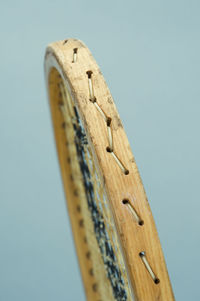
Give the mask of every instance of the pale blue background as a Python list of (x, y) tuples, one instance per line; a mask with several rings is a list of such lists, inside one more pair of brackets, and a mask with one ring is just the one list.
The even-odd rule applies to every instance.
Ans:
[(85, 300), (71, 235), (53, 139), (49, 109), (45, 89), (43, 70), (43, 58), (46, 45), (50, 42), (71, 37), (81, 39), (88, 45), (100, 66), (116, 103), (137, 161), (158, 229), (169, 271), (176, 299), (181, 301), (200, 300), (199, 277), (200, 242), (199, 231), (200, 224), (199, 177), (200, 162), (199, 158), (200, 146), (199, 138), (200, 88), (200, 1), (189, 0), (97, 1), (22, 1), (0, 1), (0, 49), (1, 57), (0, 80), (1, 85), (0, 118), (0, 246), (0, 301), (60, 301), (65, 300), (74, 301)]

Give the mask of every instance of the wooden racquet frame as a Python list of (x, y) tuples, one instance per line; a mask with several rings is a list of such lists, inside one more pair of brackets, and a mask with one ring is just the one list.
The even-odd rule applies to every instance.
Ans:
[(89, 50), (81, 40), (69, 39), (50, 44), (46, 49), (45, 60), (45, 73), (59, 160), (76, 249), (87, 299), (93, 301), (122, 300), (151, 301), (170, 301), (174, 298), (163, 254), (156, 228), (143, 186), (129, 143), (109, 89), (97, 64)]

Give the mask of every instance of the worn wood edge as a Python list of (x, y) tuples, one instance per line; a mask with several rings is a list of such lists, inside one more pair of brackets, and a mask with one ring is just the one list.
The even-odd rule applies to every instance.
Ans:
[[(164, 258), (155, 225), (142, 183), (135, 162), (132, 152), (110, 92), (98, 67), (90, 52), (83, 42), (79, 40), (69, 39), (66, 45), (62, 41), (51, 44), (47, 49), (46, 54), (46, 62), (49, 57), (54, 57), (58, 63), (61, 72), (71, 81), (71, 92), (77, 104), (82, 115), (83, 121), (93, 144), (98, 161), (104, 177), (105, 184), (110, 200), (121, 242), (127, 263), (130, 277), (134, 290), (136, 300), (174, 300), (173, 294)], [(107, 137), (105, 131), (105, 125), (100, 117), (97, 113), (92, 103), (88, 101), (88, 84), (84, 72), (93, 68), (96, 81), (94, 85), (95, 94), (100, 104), (111, 118), (116, 121), (114, 125), (114, 141), (117, 141), (116, 147), (116, 151), (120, 158), (124, 160), (129, 167), (130, 173), (126, 176), (121, 174), (121, 171), (111, 159), (105, 151), (105, 146), (107, 142)], [(121, 200), (127, 197), (134, 206), (139, 214), (143, 217), (144, 223), (144, 227), (138, 227), (127, 209), (122, 205)], [(160, 280), (159, 285), (155, 285), (145, 268), (138, 254), (145, 249), (147, 256), (150, 263)], [(83, 59), (82, 64), (77, 71), (75, 63), (72, 71), (71, 61), (65, 58), (71, 53), (74, 47), (79, 48), (78, 57), (79, 62)], [(98, 119), (99, 128), (93, 127)], [(81, 86), (81, 91), (76, 88)]]

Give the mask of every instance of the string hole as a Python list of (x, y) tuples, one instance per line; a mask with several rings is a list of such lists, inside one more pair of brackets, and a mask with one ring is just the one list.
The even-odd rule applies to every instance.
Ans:
[(106, 146), (106, 151), (110, 153), (114, 151), (108, 146), (107, 148)]
[(73, 51), (73, 58), (72, 63), (75, 63), (77, 60), (77, 56), (78, 48), (74, 48)]
[(142, 220), (141, 220), (137, 223), (141, 226), (144, 225), (144, 221)]
[(109, 127), (111, 123), (111, 119), (112, 121), (111, 117), (107, 117), (107, 122), (106, 120), (107, 124), (108, 128)]
[(124, 174), (127, 175), (129, 174), (129, 170), (125, 170)]
[(96, 98), (95, 95), (93, 99), (89, 98), (89, 100), (93, 103), (97, 102), (96, 101)]
[(155, 278), (154, 282), (155, 284), (159, 284), (160, 282), (161, 281), (157, 278)]
[(123, 199), (122, 202), (124, 204), (128, 204), (130, 202), (126, 199)]
[(89, 77), (90, 79), (93, 72), (91, 70), (87, 70), (89, 71), (86, 71), (86, 74), (88, 75), (88, 79)]

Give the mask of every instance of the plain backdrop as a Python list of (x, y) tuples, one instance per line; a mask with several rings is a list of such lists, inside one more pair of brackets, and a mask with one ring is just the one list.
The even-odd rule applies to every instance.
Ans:
[(48, 43), (70, 37), (80, 39), (89, 47), (98, 63), (110, 89), (120, 114), (139, 168), (158, 230), (176, 299), (181, 301), (200, 300), (199, 280), (200, 246), (199, 229), (200, 225), (199, 174), (200, 162), (199, 158), (200, 146), (199, 136), (200, 94), (200, 2), (193, 0), (94, 1), (88, 0), (60, 1), (8, 1), (0, 1), (0, 52), (1, 56), (0, 71), (0, 209), (0, 301), (60, 301), (65, 300), (74, 301), (85, 300), (83, 288), (76, 258), (58, 165), (44, 80), (43, 63), (45, 48)]

